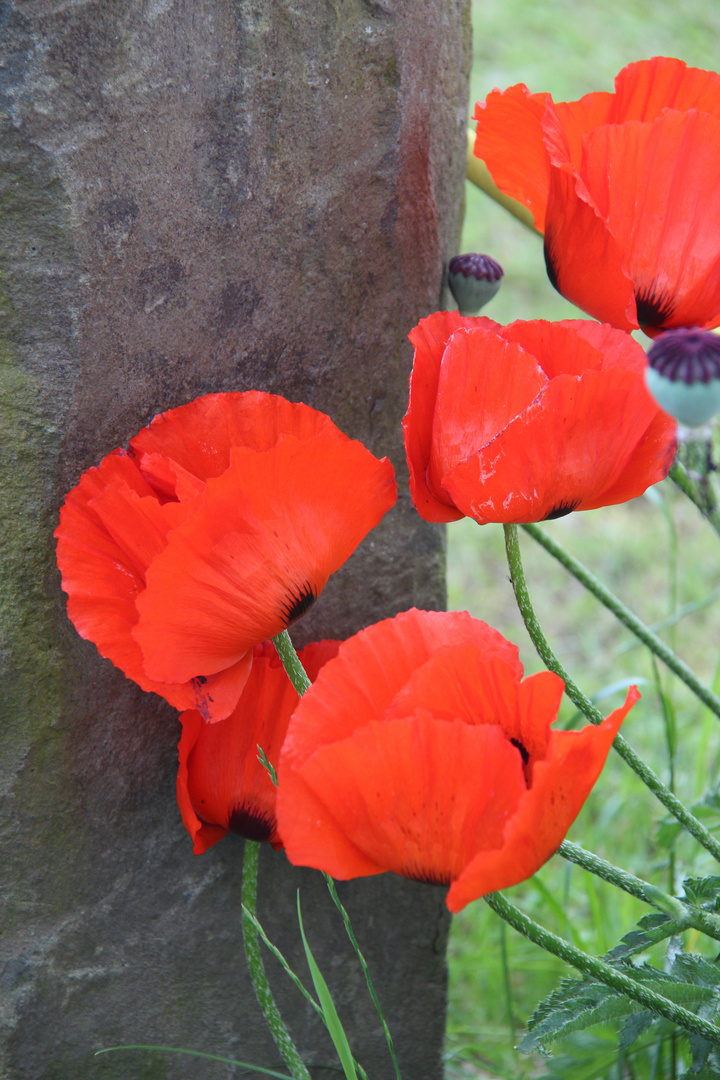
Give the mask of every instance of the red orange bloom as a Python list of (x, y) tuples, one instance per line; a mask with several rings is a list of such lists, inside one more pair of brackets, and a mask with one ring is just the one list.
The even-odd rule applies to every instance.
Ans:
[(564, 688), (562, 680), (548, 671), (524, 679), (516, 648), (493, 629), (466, 614), (410, 611), (367, 628), (341, 645), (337, 657), (326, 664), (292, 716), (280, 758), (277, 814), (280, 833), (291, 863), (319, 868), (342, 880), (390, 871), (415, 879), (450, 885), (447, 906), (455, 912), (483, 894), (518, 883), (533, 874), (557, 849), (599, 775), (615, 734), (639, 695), (632, 687), (624, 704), (600, 725), (573, 732), (551, 730)]
[(554, 102), (548, 93), (531, 94), (523, 83), (502, 92), (495, 90), (476, 108), (477, 132), (475, 154), (485, 161), (498, 187), (531, 209), (537, 227), (544, 235), (549, 278), (564, 296), (595, 317), (622, 329), (696, 326), (708, 328), (720, 325), (720, 86), (719, 74), (688, 67), (678, 59), (658, 57), (626, 66), (615, 79), (615, 93), (592, 93), (575, 102)]
[(206, 719), (218, 720), (232, 713), (250, 671), (253, 645), (278, 634), (310, 607), (327, 581), (396, 500), (392, 466), (387, 459), (378, 460), (358, 442), (348, 439), (325, 414), (273, 395), (251, 392), (209, 395), (158, 416), (130, 442), (130, 451), (117, 450), (87, 471), (66, 498), (56, 532), (58, 561), (68, 599), (68, 614), (79, 632), (141, 687), (159, 693), (178, 709), (198, 708)]
[[(258, 745), (262, 748), (269, 762), (276, 768), (290, 717), (299, 699), (271, 642), (254, 647), (252, 669), (239, 701), (229, 717), (209, 725), (197, 710), (188, 710), (180, 716), (183, 729), (179, 745), (179, 768), (177, 780), (177, 798), (184, 825), (193, 839), (195, 854), (200, 854), (219, 841), (230, 830), (250, 839), (268, 841), (276, 848), (282, 847), (275, 819), (276, 789), (265, 767), (258, 759)], [(336, 655), (340, 642), (323, 641), (309, 645), (298, 653), (309, 678), (314, 680), (323, 664)]]
[(629, 500), (666, 476), (676, 449), (676, 423), (653, 401), (644, 384), (645, 352), (628, 334), (590, 321), (516, 322), (504, 327), (484, 317), (466, 318), (455, 312), (438, 312), (421, 321), (409, 336), (415, 347), (408, 408), (403, 423), (413, 502), (426, 521), (449, 522), (467, 515), (481, 522), (532, 522)]

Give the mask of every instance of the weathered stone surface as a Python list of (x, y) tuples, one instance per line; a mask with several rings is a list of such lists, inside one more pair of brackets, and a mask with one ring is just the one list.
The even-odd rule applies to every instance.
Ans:
[[(0, 0), (0, 459), (2, 644), (0, 817), (0, 1076), (9, 1080), (128, 1080), (242, 1075), (227, 1065), (139, 1052), (93, 1058), (96, 1048), (124, 1042), (156, 1042), (279, 1067), (243, 968), (239, 908), (242, 842), (232, 837), (195, 859), (173, 802), (178, 721), (165, 703), (138, 690), (76, 634), (66, 619), (51, 542), (59, 505), (81, 472), (163, 410), (213, 390), (263, 388), (323, 409), (346, 431), (397, 464), (401, 494), (397, 507), (332, 581), (298, 631), (298, 639), (341, 635), (410, 606), (443, 605), (443, 536), (417, 518), (406, 492), (399, 423), (406, 401), (410, 351), (405, 336), (419, 317), (440, 306), (443, 271), (458, 233), (464, 166), (469, 17), (467, 0)], [(341, 886), (394, 1033), (406, 1080), (439, 1077), (445, 985), (444, 948), (447, 926), (442, 891), (386, 876)], [(302, 969), (294, 908), (299, 883), (309, 938), (334, 992), (357, 1053), (373, 1080), (394, 1075), (369, 999), (321, 880), (267, 849), (261, 863), (261, 917), (272, 937)], [(278, 999), (308, 1061), (319, 1068), (335, 1062), (332, 1050), (286, 977), (268, 962)]]

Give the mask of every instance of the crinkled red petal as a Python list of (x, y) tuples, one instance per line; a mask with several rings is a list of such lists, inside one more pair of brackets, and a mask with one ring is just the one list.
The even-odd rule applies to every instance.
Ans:
[(431, 454), (427, 472), (428, 487), (437, 497), (446, 497), (442, 484), (443, 478), (450, 469), (491, 440), (513, 419), (527, 408), (548, 382), (536, 359), (517, 344), (506, 340), (498, 333), (499, 327), (459, 329), (451, 336), (443, 354), (439, 376), (432, 434)]
[(300, 403), (292, 403), (281, 397), (257, 391), (208, 394), (180, 407), (158, 415), (130, 442), (131, 452), (137, 456), (140, 467), (144, 469), (146, 456), (156, 455), (170, 459), (188, 473), (202, 480), (220, 476), (230, 464), (230, 454), (233, 447), (246, 446), (259, 451), (269, 450), (283, 434), (292, 434), (303, 441), (322, 432), (338, 430), (327, 415)]
[(489, 94), (485, 102), (477, 104), (474, 119), (478, 121), (474, 154), (485, 162), (495, 182), (502, 191), (530, 209), (538, 231), (544, 232), (549, 179), (549, 164), (541, 126), (546, 110), (553, 109), (552, 99), (548, 93), (530, 94), (525, 84), (518, 84), (502, 92), (495, 90)]
[(408, 408), (402, 423), (409, 470), (409, 482), (413, 502), (421, 516), (429, 521), (444, 522), (459, 520), (461, 516), (440, 493), (440, 497), (429, 489), (427, 482), (427, 470), (430, 462), (432, 442), (432, 427), (442, 358), (447, 344), (452, 334), (461, 327), (491, 327), (493, 323), (483, 317), (473, 319), (461, 316), (458, 312), (437, 312), (422, 320), (411, 332), (409, 337), (415, 351), (411, 376)]
[(612, 713), (597, 727), (589, 726), (578, 732), (555, 732), (551, 733), (547, 757), (534, 766), (531, 786), (522, 796), (505, 832), (502, 845), (495, 850), (480, 851), (452, 884), (447, 897), (447, 904), (451, 911), (458, 912), (470, 902), (490, 892), (509, 887), (531, 876), (554, 854), (586, 800), (601, 771), (612, 743), (625, 717), (640, 696), (636, 688), (631, 686), (623, 706)]
[(412, 717), (371, 723), (357, 729), (350, 738), (323, 745), (299, 768), (301, 777), (324, 807), (324, 816), (347, 839), (344, 852), (334, 848), (331, 859), (317, 829), (310, 838), (296, 826), (282, 824), (287, 855), (292, 862), (316, 866), (343, 880), (363, 873), (358, 851), (375, 867), (425, 881), (447, 883), (456, 877), (478, 849), (497, 846), (525, 790), (521, 755), (497, 727), (438, 720), (423, 711)]
[(284, 435), (272, 449), (259, 453), (244, 447), (233, 448), (226, 472), (208, 481), (202, 505), (185, 524), (171, 533), (166, 546), (148, 569), (146, 590), (136, 599), (140, 618), (133, 634), (142, 649), (146, 671), (156, 680), (185, 681), (199, 675), (210, 675), (238, 661), (255, 643), (278, 634), (318, 596), (329, 576), (341, 565), (395, 501), (394, 470), (387, 459), (377, 460), (359, 443), (349, 440), (335, 429), (302, 441)]
[[(282, 847), (275, 818), (276, 788), (258, 756), (258, 747), (262, 748), (269, 762), (276, 767), (290, 717), (299, 699), (271, 642), (266, 642), (252, 650), (252, 669), (241, 696), (230, 716), (216, 723), (206, 724), (198, 711), (190, 710), (182, 714), (183, 733), (180, 741), (177, 795), (183, 821), (194, 842), (194, 850), (197, 855), (219, 841), (240, 819), (256, 826), (256, 839), (265, 839), (276, 847)], [(299, 655), (310, 679), (315, 679), (322, 665), (336, 655), (340, 642), (322, 641), (308, 645)], [(264, 823), (267, 827), (267, 836), (260, 836)]]
[[(557, 376), (522, 415), (510, 423), (498, 437), (447, 474), (443, 483), (456, 506), (479, 522), (533, 522), (592, 506), (605, 505), (605, 493), (617, 490), (622, 476), (625, 490), (634, 497), (667, 474), (667, 446), (673, 441), (670, 431), (663, 447), (651, 438), (639, 456), (637, 468), (632, 462), (659, 411), (636, 373), (588, 371), (583, 376)], [(655, 446), (658, 456), (650, 458), (647, 448)]]
[[(298, 770), (319, 746), (350, 738), (357, 729), (374, 720), (383, 720), (394, 700), (417, 669), (429, 661), (438, 650), (458, 645), (470, 645), (489, 661), (496, 660), (513, 668), (519, 681), (522, 675), (517, 649), (492, 628), (462, 612), (424, 612), (413, 609), (361, 631), (342, 645), (337, 657), (321, 671), (316, 684), (305, 694), (293, 716), (283, 748), (278, 773), (279, 784), (278, 817), (281, 835), (285, 838), (286, 827), (298, 835), (303, 834), (310, 845), (326, 844), (334, 854), (347, 851), (347, 839), (340, 828), (328, 820), (326, 812), (314, 791), (302, 780)], [(356, 850), (354, 856), (364, 868), (361, 873), (381, 872), (366, 856)]]

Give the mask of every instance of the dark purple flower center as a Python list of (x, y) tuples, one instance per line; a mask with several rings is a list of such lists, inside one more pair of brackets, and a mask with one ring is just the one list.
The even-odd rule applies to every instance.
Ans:
[(681, 381), (688, 385), (699, 383), (707, 384), (713, 379), (720, 379), (720, 337), (707, 331), (681, 328), (667, 331), (657, 338), (648, 352), (648, 362), (656, 372), (673, 382)]
[(503, 275), (502, 267), (494, 260), (488, 256), (480, 254), (469, 253), (455, 256), (449, 261), (449, 274), (461, 274), (466, 278), (471, 276), (477, 279), (492, 282), (499, 281)]

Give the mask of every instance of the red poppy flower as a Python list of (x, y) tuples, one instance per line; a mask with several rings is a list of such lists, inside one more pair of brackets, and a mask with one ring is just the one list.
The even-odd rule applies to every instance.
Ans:
[(554, 102), (548, 93), (531, 94), (522, 83), (502, 92), (495, 90), (476, 108), (477, 132), (475, 154), (485, 161), (499, 189), (529, 207), (545, 240), (546, 263), (551, 281), (564, 296), (590, 314), (621, 329), (647, 328), (650, 334), (662, 328), (696, 326), (708, 328), (720, 325), (720, 90), (720, 74), (687, 67), (681, 60), (658, 57), (626, 66), (615, 79), (615, 93), (592, 93), (575, 102)]
[[(179, 768), (177, 780), (177, 798), (183, 822), (193, 841), (195, 855), (204, 852), (231, 830), (253, 840), (269, 841), (276, 849), (283, 846), (278, 834), (275, 816), (276, 788), (258, 756), (258, 745), (262, 748), (269, 762), (276, 767), (290, 717), (299, 700), (271, 641), (254, 647), (252, 668), (238, 703), (229, 717), (209, 725), (196, 709), (181, 713), (182, 734), (179, 745)], [(309, 645), (298, 653), (309, 678), (314, 680), (323, 664), (336, 655), (340, 641), (323, 641)]]
[(279, 830), (291, 863), (319, 868), (341, 880), (391, 871), (410, 878), (450, 885), (447, 906), (456, 912), (481, 895), (518, 883), (531, 875), (555, 852), (595, 783), (617, 731), (639, 694), (631, 687), (624, 705), (600, 724), (577, 732), (551, 731), (565, 684), (548, 671), (523, 679), (516, 649), (492, 628), (466, 614), (410, 611), (372, 626), (342, 644), (337, 657), (327, 663), (292, 715), (280, 758), (277, 811)]
[(343, 434), (327, 416), (307, 406), (259, 392), (212, 394), (158, 416), (130, 442), (130, 451), (117, 450), (83, 475), (61, 509), (57, 553), (70, 616), (78, 631), (144, 689), (159, 693), (178, 709), (198, 708), (206, 719), (216, 720), (231, 714), (250, 670), (253, 646), (283, 630), (311, 606), (328, 579), (393, 504), (396, 498), (392, 466)]
[(403, 421), (412, 499), (422, 518), (443, 523), (469, 515), (480, 523), (536, 521), (630, 500), (667, 475), (676, 447), (676, 422), (661, 410), (645, 388), (645, 352), (627, 333), (589, 321), (519, 321), (504, 327), (484, 317), (466, 318), (455, 312), (438, 312), (421, 321), (409, 336), (415, 347), (408, 409)]

